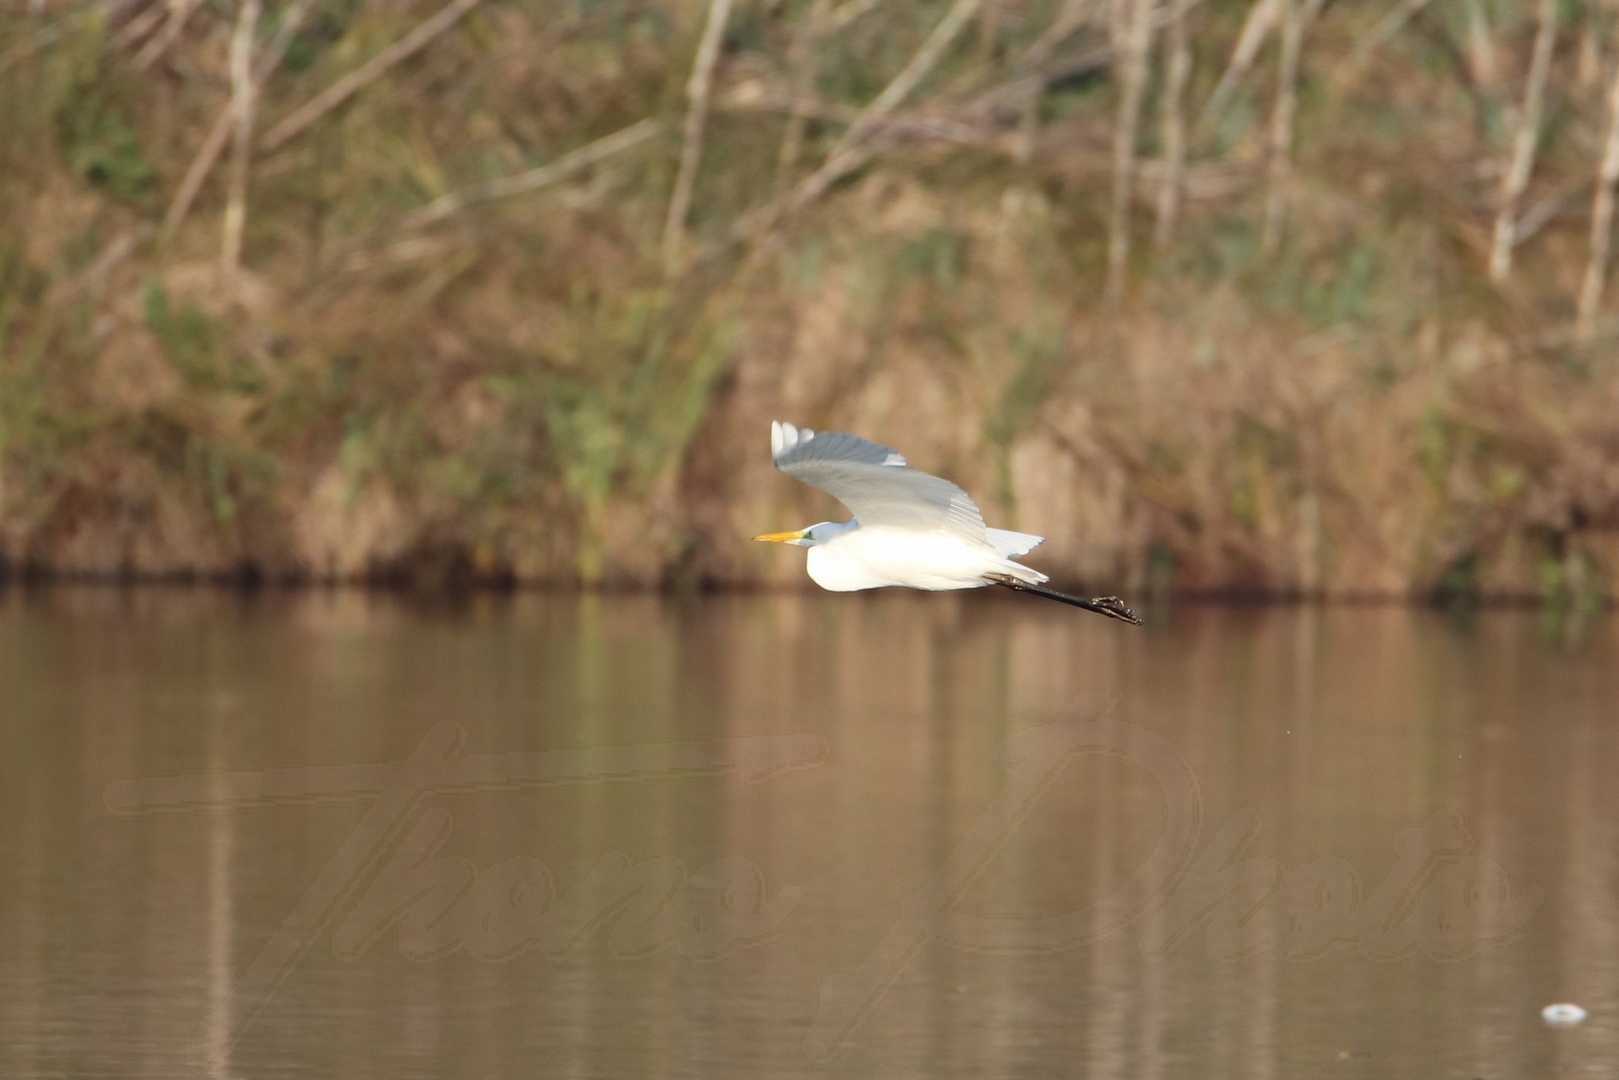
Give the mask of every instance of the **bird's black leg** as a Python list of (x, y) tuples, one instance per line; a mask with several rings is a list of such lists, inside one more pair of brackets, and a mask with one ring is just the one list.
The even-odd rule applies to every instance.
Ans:
[(986, 581), (1020, 592), (1025, 592), (1063, 603), (1135, 625), (1142, 625), (1142, 620), (1117, 597), (1113, 596), (1085, 599), (999, 574), (986, 575)]

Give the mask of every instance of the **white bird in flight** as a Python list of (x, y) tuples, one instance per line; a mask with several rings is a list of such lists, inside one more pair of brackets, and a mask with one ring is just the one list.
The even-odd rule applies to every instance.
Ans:
[(1048, 576), (1013, 560), (1043, 542), (1044, 537), (987, 527), (977, 505), (964, 490), (947, 480), (911, 468), (904, 456), (892, 449), (846, 433), (819, 432), (774, 420), (771, 429), (772, 458), (778, 470), (832, 495), (855, 516), (844, 523), (822, 522), (798, 530), (761, 534), (752, 539), (807, 547), (807, 574), (817, 585), (834, 592), (897, 586), (933, 591), (965, 589), (996, 585), (1045, 597), (1137, 625), (1142, 621), (1118, 597), (1079, 598), (1044, 587)]

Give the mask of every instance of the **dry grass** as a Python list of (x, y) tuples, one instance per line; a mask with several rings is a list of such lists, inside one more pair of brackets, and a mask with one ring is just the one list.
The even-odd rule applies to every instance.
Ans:
[[(1600, 88), (1619, 84), (1619, 55), (1565, 63), (1580, 42), (1600, 41), (1605, 8), (1565, 4), (1551, 59), (1537, 69), (1535, 4), (1437, 5), (1293, 5), (1139, 4), (1155, 39), (1173, 19), (1192, 19), (1124, 81), (1102, 6), (1087, 3), (747, 4), (731, 10), (706, 73), (696, 155), (686, 91), (711, 5), (693, 0), (548, 5), (350, 1), (312, 6), (290, 35), (269, 4), (256, 28), (231, 5), (83, 5), (61, 1), (0, 27), (0, 556), (0, 564), (88, 573), (652, 582), (785, 580), (799, 569), (742, 541), (760, 528), (828, 516), (827, 504), (786, 484), (761, 462), (762, 424), (775, 415), (876, 434), (974, 488), (990, 515), (1054, 536), (1043, 563), (1060, 577), (1150, 587), (1313, 594), (1531, 597), (1578, 603), (1615, 592), (1619, 563), (1619, 319), (1598, 307), (1572, 326), (1593, 259), (1592, 196), (1613, 127)], [(236, 50), (236, 89), (252, 95), (254, 149), (228, 170), (195, 168), (230, 114), (232, 33), (253, 33), (253, 62)], [(1522, 169), (1524, 87), (1540, 77), (1531, 170)], [(1168, 190), (1163, 245), (1140, 244)], [(680, 259), (661, 257), (674, 219)]]

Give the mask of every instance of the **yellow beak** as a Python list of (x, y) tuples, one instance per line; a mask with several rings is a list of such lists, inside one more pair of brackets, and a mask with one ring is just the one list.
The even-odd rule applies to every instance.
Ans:
[(751, 538), (755, 541), (783, 543), (790, 543), (802, 539), (806, 536), (806, 529), (781, 532), (760, 534)]

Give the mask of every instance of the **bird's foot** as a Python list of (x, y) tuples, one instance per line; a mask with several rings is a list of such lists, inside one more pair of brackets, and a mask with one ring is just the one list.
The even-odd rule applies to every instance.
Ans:
[(1131, 608), (1116, 596), (1092, 597), (1090, 601), (1101, 612), (1140, 626), (1142, 621)]

